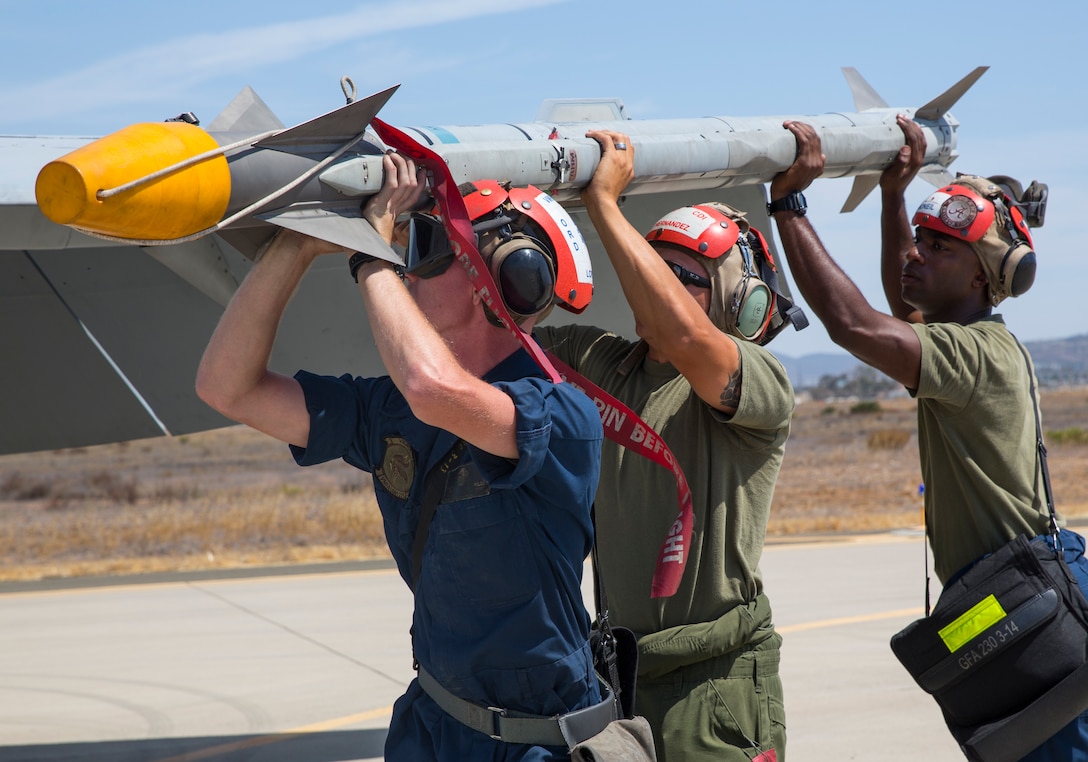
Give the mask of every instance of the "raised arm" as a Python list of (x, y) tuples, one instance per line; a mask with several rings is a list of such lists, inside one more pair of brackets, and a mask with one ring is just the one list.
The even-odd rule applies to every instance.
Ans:
[(315, 257), (330, 248), (328, 244), (284, 229), (273, 240), (246, 277), (226, 308), (203, 355), (197, 374), (196, 389), (198, 396), (215, 410), (234, 420), (248, 425), (287, 443), (306, 446), (309, 432), (309, 417), (301, 387), (293, 378), (269, 371), (268, 364), (278, 326), (288, 302)]
[(883, 288), (892, 315), (908, 322), (922, 322), (922, 313), (902, 300), (901, 277), (904, 263), (914, 248), (913, 236), (905, 204), (905, 191), (923, 164), (926, 144), (924, 134), (918, 124), (904, 115), (897, 115), (897, 123), (904, 133), (905, 143), (891, 163), (883, 172), (880, 179), (882, 202), (881, 225), (881, 275)]
[[(452, 432), (480, 449), (501, 457), (517, 458), (516, 415), (512, 399), (503, 391), (482, 380), (476, 373), (483, 373), (516, 348), (516, 340), (505, 331), (486, 324), (480, 304), (464, 271), (456, 262), (445, 274), (424, 282), (409, 275), (407, 289), (389, 264), (380, 260), (364, 265), (358, 272), (359, 286), (377, 347), (389, 375), (421, 422)], [(367, 202), (363, 215), (387, 241), (392, 237), (396, 218), (402, 212), (412, 208), (424, 188), (423, 177), (411, 161), (398, 154), (387, 154), (384, 159), (385, 181), (382, 191)], [(442, 335), (421, 307), (433, 312), (443, 331)]]
[[(832, 340), (869, 365), (878, 369), (908, 388), (916, 388), (920, 374), (921, 348), (917, 336), (907, 323), (872, 308), (857, 287), (828, 254), (807, 216), (784, 210), (774, 215), (782, 245), (793, 278), (808, 304), (825, 326)], [(825, 159), (816, 130), (808, 124), (792, 121), (784, 123), (797, 139), (797, 156), (791, 167), (774, 178), (769, 189), (773, 201), (806, 188), (822, 173)]]
[[(642, 338), (646, 340), (652, 351), (671, 363), (683, 374), (699, 397), (712, 407), (731, 414), (736, 411), (742, 378), (738, 348), (734, 341), (711, 322), (704, 307), (687, 291), (662, 258), (624, 216), (619, 206), (619, 198), (634, 175), (634, 146), (625, 134), (606, 131), (591, 131), (586, 134), (601, 145), (601, 160), (592, 180), (581, 194), (589, 215), (616, 272)], [(625, 144), (626, 150), (617, 150), (617, 144)]]

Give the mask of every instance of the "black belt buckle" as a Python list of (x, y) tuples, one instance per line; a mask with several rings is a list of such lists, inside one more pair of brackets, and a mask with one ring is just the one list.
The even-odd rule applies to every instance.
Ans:
[(501, 728), (502, 719), (508, 717), (506, 709), (492, 706), (486, 708), (492, 713), (493, 725), (493, 732), (489, 734), (493, 740), (502, 741), (504, 740), (502, 735)]

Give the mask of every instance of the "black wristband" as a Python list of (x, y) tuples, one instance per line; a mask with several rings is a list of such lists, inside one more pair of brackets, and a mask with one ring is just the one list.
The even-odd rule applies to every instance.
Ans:
[(802, 192), (798, 191), (794, 191), (784, 197), (767, 204), (767, 213), (771, 216), (778, 212), (785, 211), (792, 211), (796, 212), (798, 216), (805, 216), (807, 209), (807, 202)]
[(364, 265), (379, 258), (360, 252), (355, 252), (349, 259), (349, 271), (355, 282), (358, 282), (358, 270)]

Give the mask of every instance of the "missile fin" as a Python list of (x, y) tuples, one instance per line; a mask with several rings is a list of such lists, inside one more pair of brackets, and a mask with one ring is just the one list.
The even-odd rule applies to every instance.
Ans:
[(918, 109), (915, 114), (915, 119), (935, 121), (943, 117), (947, 112), (988, 69), (988, 66), (981, 66), (976, 68), (970, 73), (946, 91)]
[(566, 99), (544, 99), (534, 121), (551, 123), (596, 122), (621, 121), (629, 119), (622, 101), (618, 98), (570, 98)]
[(207, 128), (209, 132), (243, 132), (262, 133), (272, 130), (281, 129), (285, 126), (251, 87), (247, 85), (215, 118)]
[(383, 91), (354, 102), (314, 119), (302, 123), (255, 143), (255, 147), (289, 151), (295, 146), (311, 146), (315, 143), (342, 143), (350, 140), (362, 132), (400, 86), (395, 85)]
[(405, 260), (362, 217), (358, 202), (351, 202), (350, 205), (334, 205), (325, 204), (304, 206), (297, 204), (270, 212), (257, 215), (258, 218), (278, 226), (315, 237), (343, 247), (345, 251), (360, 251), (402, 266)]
[(876, 174), (862, 175), (855, 176), (851, 191), (840, 212), (845, 213), (852, 212), (871, 191), (876, 188), (879, 183), (880, 176)]
[(943, 187), (953, 182), (955, 178), (952, 173), (943, 167), (935, 166), (925, 168), (919, 171), (918, 176), (936, 187)]
[(842, 67), (842, 71), (852, 92), (856, 109), (860, 112), (873, 108), (889, 108), (888, 104), (884, 100), (854, 67)]

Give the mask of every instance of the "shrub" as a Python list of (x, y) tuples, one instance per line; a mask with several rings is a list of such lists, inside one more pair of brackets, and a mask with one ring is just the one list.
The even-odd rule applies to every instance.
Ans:
[(870, 450), (898, 450), (903, 448), (910, 439), (911, 435), (911, 431), (906, 429), (892, 428), (894, 429), (880, 429), (872, 431), (868, 437), (867, 445)]
[(37, 500), (47, 497), (51, 491), (50, 486), (47, 482), (23, 476), (20, 472), (15, 472), (4, 478), (0, 483), (0, 498), (16, 500)]
[(849, 410), (850, 414), (868, 414), (881, 412), (882, 409), (878, 401), (863, 401), (855, 404)]
[(1047, 437), (1053, 444), (1070, 444), (1081, 445), (1088, 444), (1088, 430), (1076, 427), (1072, 427), (1064, 429), (1054, 430), (1047, 432)]

